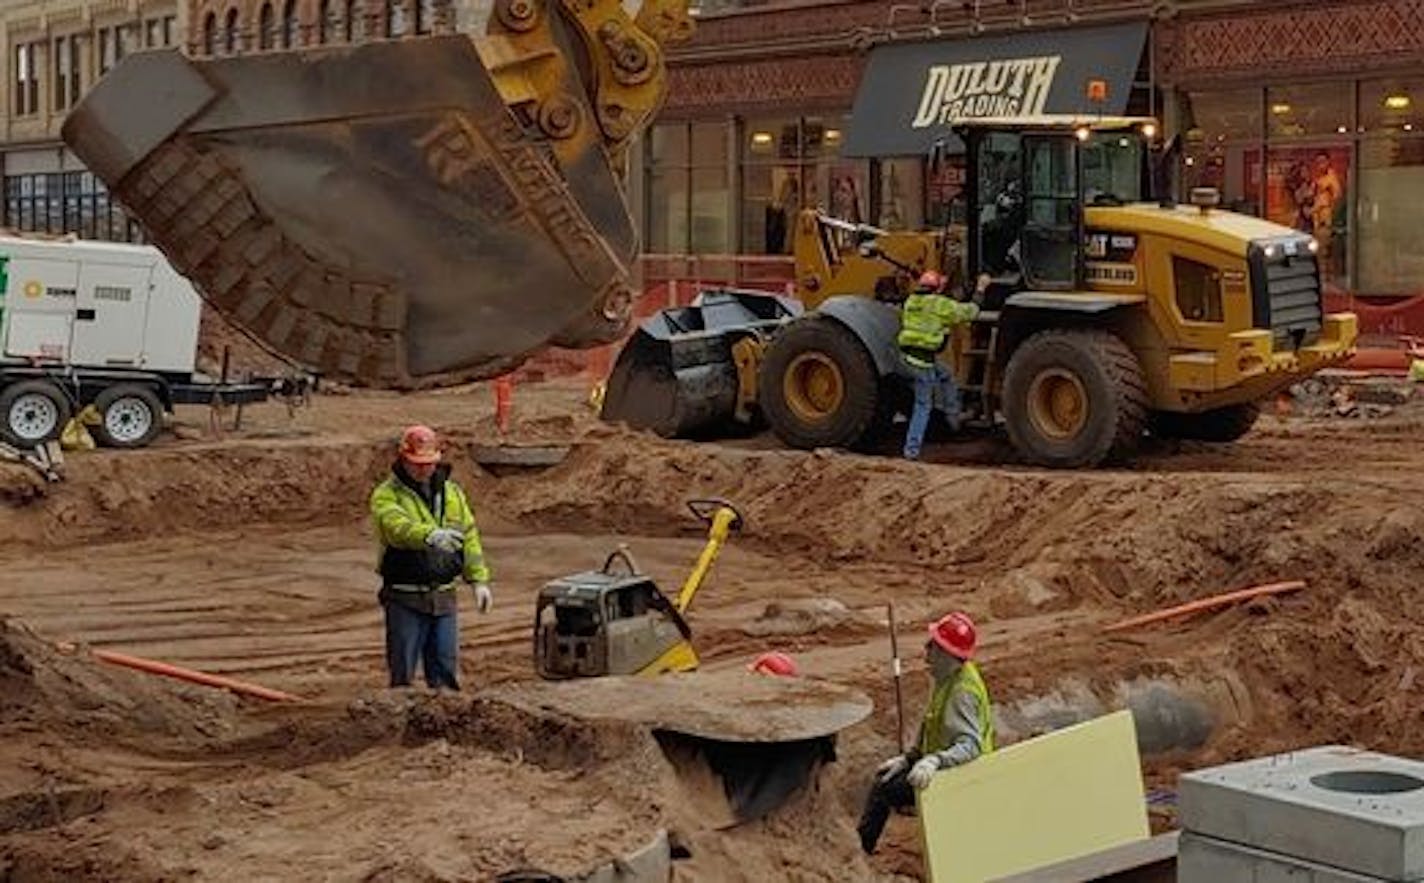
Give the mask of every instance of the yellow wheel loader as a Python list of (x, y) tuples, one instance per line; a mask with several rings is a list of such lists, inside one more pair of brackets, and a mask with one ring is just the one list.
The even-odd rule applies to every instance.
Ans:
[(663, 46), (691, 36), (686, 0), (645, 0), (634, 18), (618, 0), (496, 0), (490, 5), (455, 4), (458, 17), (488, 14), (488, 22), (460, 21), (461, 33), (215, 58), (189, 58), (174, 49), (130, 54), (101, 79), (64, 121), (63, 138), (210, 304), (276, 352), (334, 378), (384, 388), (417, 388), (497, 376), (549, 344), (582, 349), (618, 339), (631, 321), (629, 270), (638, 248), (623, 181), (627, 147), (660, 108), (667, 90)]
[(910, 381), (896, 345), (900, 302), (921, 272), (934, 269), (948, 275), (954, 295), (979, 302), (983, 310), (972, 326), (960, 329), (941, 358), (957, 378), (971, 424), (1002, 427), (1025, 462), (1072, 469), (1130, 456), (1145, 434), (1229, 442), (1250, 431), (1263, 401), (1300, 379), (1351, 355), (1357, 333), (1354, 314), (1324, 314), (1316, 242), (1308, 235), (1256, 218), (1219, 210), (1215, 191), (1194, 191), (1191, 205), (1143, 201), (1153, 179), (1152, 120), (1047, 117), (1030, 120), (981, 120), (955, 128), (966, 150), (967, 180), (961, 226), (934, 232), (887, 232), (802, 211), (795, 230), (796, 299), (739, 291), (705, 291), (692, 306), (651, 317), (624, 347), (609, 378), (601, 416), (673, 436), (710, 435), (763, 420), (783, 443), (800, 448), (870, 446), (910, 407)]

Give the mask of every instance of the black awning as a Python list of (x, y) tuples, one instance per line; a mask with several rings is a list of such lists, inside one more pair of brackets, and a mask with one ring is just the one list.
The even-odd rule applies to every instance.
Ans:
[[(891, 44), (873, 48), (858, 91), (843, 155), (854, 157), (916, 156), (926, 154), (937, 139), (944, 138), (954, 123), (974, 117), (1033, 117), (1047, 115), (1120, 116), (1125, 113), (1149, 28), (1145, 21), (1106, 26), (1017, 33), (991, 37)], [(1090, 84), (1106, 85), (1106, 100), (1091, 101)]]

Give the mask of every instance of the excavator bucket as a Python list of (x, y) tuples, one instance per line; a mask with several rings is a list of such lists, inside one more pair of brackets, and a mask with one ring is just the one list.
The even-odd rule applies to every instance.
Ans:
[(657, 37), (686, 37), (675, 7), (649, 36), (612, 0), (594, 0), (546, 9), (532, 0), (499, 0), (488, 37), (451, 35), (200, 60), (169, 50), (130, 54), (94, 88), (65, 121), (63, 138), (215, 308), (278, 353), (334, 378), (391, 389), (439, 386), (503, 374), (546, 345), (588, 347), (615, 340), (630, 322), (629, 268), (639, 248), (618, 172), (626, 143), (656, 110), (666, 89)]
[(621, 422), (638, 429), (649, 429), (664, 437), (683, 437), (731, 423), (737, 412), (741, 371), (735, 350), (737, 343), (748, 338), (760, 341), (769, 338), (781, 325), (801, 312), (800, 304), (789, 298), (754, 291), (714, 290), (702, 292), (691, 306), (663, 311), (645, 320), (622, 348), (609, 376), (600, 417), (607, 422)]

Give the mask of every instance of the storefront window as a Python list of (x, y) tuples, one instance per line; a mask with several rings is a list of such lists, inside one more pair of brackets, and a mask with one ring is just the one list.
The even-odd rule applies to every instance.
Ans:
[(1184, 97), (1182, 126), (1185, 137), (1183, 182), (1186, 188), (1213, 187), (1220, 192), (1224, 207), (1238, 212), (1261, 214), (1262, 184), (1263, 91), (1259, 89), (1193, 92)]
[(1267, 91), (1267, 105), (1269, 124), (1269, 135), (1272, 139), (1340, 135), (1350, 134), (1353, 130), (1353, 87), (1347, 83), (1330, 83), (1318, 85), (1274, 87)]
[(791, 231), (797, 212), (809, 206), (854, 223), (867, 223), (870, 217), (869, 165), (866, 161), (842, 159), (839, 154), (845, 131), (845, 117), (832, 117), (750, 119), (743, 124), (741, 143), (742, 179), (742, 251), (766, 254), (790, 254), (792, 245)]
[(655, 126), (649, 135), (648, 158), (649, 167), (646, 230), (647, 249), (650, 253), (673, 254), (725, 254), (732, 250), (729, 182), (728, 177), (728, 125), (724, 123), (674, 123)]
[(1395, 133), (1424, 133), (1424, 78), (1363, 81), (1360, 87), (1360, 127), (1366, 134)]
[(1418, 222), (1419, 207), (1424, 204), (1424, 138), (1406, 135), (1366, 140), (1361, 146), (1358, 217), (1359, 231), (1357, 289), (1360, 294), (1405, 296), (1424, 294), (1424, 226)]
[(21, 231), (56, 234), (73, 233), (84, 239), (142, 241), (141, 231), (110, 198), (102, 182), (88, 172), (11, 175), (4, 179), (5, 209), (4, 225)]
[(669, 254), (674, 253), (684, 253), (687, 238), (688, 172), (684, 168), (671, 169), (654, 169), (649, 176), (647, 228), (647, 250), (653, 253)]
[[(872, 218), (873, 223), (886, 230), (918, 230), (924, 228), (924, 206), (922, 197), (925, 193), (924, 162), (919, 159), (883, 159), (877, 163), (877, 206)], [(956, 192), (962, 191), (962, 165)]]
[(1266, 173), (1266, 217), (1273, 222), (1311, 234), (1319, 242), (1322, 274), (1328, 287), (1345, 288), (1348, 259), (1349, 208), (1351, 197), (1349, 191), (1352, 146), (1347, 144), (1303, 147), (1273, 147), (1269, 150)]

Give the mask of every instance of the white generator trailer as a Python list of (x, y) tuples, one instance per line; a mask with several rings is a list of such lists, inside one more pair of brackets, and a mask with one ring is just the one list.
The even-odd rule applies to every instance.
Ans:
[(72, 239), (0, 235), (0, 435), (11, 444), (28, 448), (59, 437), (71, 416), (92, 403), (100, 419), (92, 434), (101, 445), (125, 448), (147, 446), (163, 428), (164, 418), (178, 404), (241, 404), (266, 400), (270, 386), (261, 382), (229, 384), (201, 376), (195, 369), (202, 300), (187, 279), (178, 274), (155, 247)]

